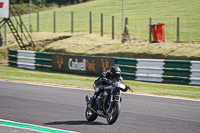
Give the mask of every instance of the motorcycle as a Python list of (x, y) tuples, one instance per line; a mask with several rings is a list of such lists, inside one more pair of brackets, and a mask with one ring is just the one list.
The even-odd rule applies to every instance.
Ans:
[[(87, 105), (85, 113), (85, 116), (88, 121), (95, 121), (97, 118), (99, 116), (107, 119), (108, 124), (112, 124), (116, 122), (120, 113), (121, 104), (122, 100), (121, 94), (121, 90), (123, 91), (127, 88), (126, 87), (123, 82), (124, 81), (112, 81), (114, 82), (110, 85), (106, 85), (102, 87), (104, 87), (104, 91), (100, 93), (98, 97), (97, 97), (94, 105), (92, 109), (91, 106), (91, 102), (94, 96), (90, 97), (87, 94), (85, 97), (86, 105)], [(133, 92), (131, 88), (129, 86), (127, 89), (131, 90)]]

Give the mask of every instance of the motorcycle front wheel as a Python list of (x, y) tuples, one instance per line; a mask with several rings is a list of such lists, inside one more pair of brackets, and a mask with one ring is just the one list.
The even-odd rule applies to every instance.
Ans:
[(97, 120), (95, 119), (99, 116), (94, 112), (90, 109), (91, 108), (86, 107), (85, 116), (88, 121), (92, 121)]
[(120, 104), (122, 103), (116, 102), (115, 102), (112, 108), (112, 109), (111, 113), (107, 113), (107, 121), (110, 125), (111, 124), (115, 123), (118, 118), (118, 117), (120, 113)]

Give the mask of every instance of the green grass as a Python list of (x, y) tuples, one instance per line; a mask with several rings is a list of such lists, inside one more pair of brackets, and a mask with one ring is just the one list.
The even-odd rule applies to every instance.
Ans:
[[(71, 34), (67, 33), (61, 33), (43, 32), (35, 33), (31, 34), (36, 46), (35, 50), (43, 52), (60, 53), (65, 53), (87, 55), (94, 55), (118, 57), (138, 58), (159, 59), (183, 60), (195, 60), (200, 61), (200, 52), (199, 54), (200, 47), (200, 43), (192, 44), (194, 43), (174, 43), (170, 42), (160, 43), (154, 43), (150, 44), (147, 42), (134, 40), (132, 44), (128, 43), (121, 44), (120, 38), (116, 38), (115, 40), (111, 40), (111, 37), (107, 34), (102, 37), (98, 34), (78, 33)], [(12, 34), (8, 34), (8, 46), (0, 47), (0, 65), (7, 63), (8, 55), (8, 48), (18, 50), (19, 48), (15, 39)]]
[[(40, 31), (49, 31), (45, 32), (33, 33), (32, 36), (37, 46), (36, 51), (45, 51), (63, 53), (70, 53), (90, 55), (104, 55), (120, 57), (141, 58), (152, 58), (192, 60), (199, 60), (200, 56), (199, 51), (200, 47), (198, 42), (194, 43), (181, 43), (181, 44), (170, 42), (176, 40), (176, 18), (180, 16), (180, 21), (181, 41), (191, 41), (191, 36), (193, 41), (200, 41), (199, 32), (200, 15), (199, 0), (177, 0), (175, 1), (171, 0), (167, 1), (161, 0), (124, 0), (125, 4), (125, 17), (129, 17), (129, 28), (133, 42), (132, 44), (126, 43), (121, 45), (121, 0), (96, 0), (91, 2), (59, 8), (52, 10), (44, 11), (40, 12)], [(57, 85), (91, 88), (94, 81), (97, 77), (85, 75), (79, 75), (62, 73), (35, 71), (27, 70), (4, 66), (0, 66), (0, 79), (16, 81), (21, 81)], [(165, 95), (198, 99), (200, 99), (200, 86), (167, 84), (143, 82), (125, 80), (125, 83), (129, 84), (136, 93), (145, 93), (159, 95)], [(151, 23), (166, 22), (166, 32), (167, 42), (158, 44), (150, 44), (147, 42), (142, 41), (139, 39), (148, 40), (148, 22), (150, 16), (154, 22)], [(7, 48), (18, 49), (16, 41), (12, 35), (8, 35), (9, 45), (6, 47), (0, 48), (0, 64), (6, 64), (7, 60)], [(71, 11), (74, 11), (75, 33), (70, 35), (70, 15)], [(115, 40), (111, 40), (111, 16), (115, 16)], [(102, 38), (100, 35), (100, 14), (104, 13), (104, 33), (106, 33)], [(89, 11), (92, 11), (93, 15), (93, 34), (89, 34)], [(56, 11), (57, 27), (57, 33), (53, 34), (53, 11)], [(33, 30), (36, 31), (36, 14), (33, 12), (32, 17)], [(27, 26), (29, 25), (29, 15), (23, 15), (22, 18)], [(64, 39), (58, 39), (64, 36), (71, 36), (70, 38)]]
[[(199, 9), (200, 1), (198, 0), (150, 0), (124, 0), (124, 16), (129, 18), (129, 30), (133, 39), (137, 39), (148, 40), (149, 36), (149, 18), (152, 17), (152, 24), (157, 23), (164, 22), (166, 23), (165, 27), (166, 31), (166, 37), (168, 41), (176, 41), (176, 29), (177, 17), (180, 17), (180, 41), (186, 42), (191, 41), (200, 41), (200, 30), (199, 32), (200, 26), (200, 7)], [(121, 36), (121, 32), (122, 0), (95, 0), (93, 1), (75, 5), (68, 6), (40, 12), (40, 31), (48, 31), (53, 32), (53, 12), (56, 11), (56, 24), (57, 32), (70, 32), (71, 28), (71, 11), (75, 12), (74, 13), (74, 32), (85, 32), (89, 33), (89, 11), (92, 11), (93, 25), (92, 25), (94, 33), (100, 33), (100, 14), (103, 13), (104, 17), (104, 31), (107, 35), (111, 33), (111, 17), (115, 15), (115, 34)], [(31, 21), (33, 26), (33, 30), (36, 31), (37, 27), (37, 14), (33, 12)], [(28, 28), (29, 22), (29, 15), (23, 15), (22, 18), (24, 22)]]
[[(96, 77), (88, 75), (80, 75), (65, 73), (48, 72), (33, 70), (29, 70), (12, 67), (4, 66), (0, 66), (0, 79), (14, 81), (19, 81), (35, 83), (44, 84), (56, 85), (63, 86), (79, 87), (84, 88), (92, 88), (94, 81), (99, 77)], [(185, 85), (169, 84), (157, 83), (143, 82), (128, 80), (124, 80), (125, 84), (129, 84), (136, 94), (137, 93), (142, 93), (158, 95), (162, 95), (178, 97), (182, 97), (196, 99), (200, 99), (200, 86)]]
[(107, 34), (103, 37), (101, 37), (97, 34), (87, 34), (81, 33), (79, 34), (74, 34), (70, 36), (72, 37), (62, 40), (56, 41), (48, 45), (41, 50), (43, 51), (61, 53), (71, 53), (75, 54), (92, 55), (112, 56), (119, 57), (140, 58), (167, 59), (171, 59), (176, 60), (174, 59), (187, 60), (200, 60), (199, 49), (200, 49), (200, 45), (188, 44), (184, 43), (180, 44), (176, 43), (155, 43), (151, 44), (143, 42), (135, 42), (131, 44), (127, 43), (123, 44), (120, 41), (120, 39), (110, 40), (111, 39)]

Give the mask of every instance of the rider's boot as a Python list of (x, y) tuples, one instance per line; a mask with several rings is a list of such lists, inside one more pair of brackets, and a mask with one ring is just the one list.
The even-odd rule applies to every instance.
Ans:
[(94, 95), (93, 97), (90, 104), (91, 108), (93, 108), (95, 104), (96, 98), (94, 98)]
[(99, 93), (99, 87), (97, 87), (94, 83), (93, 86), (95, 91), (91, 101), (91, 105), (90, 103), (91, 107), (92, 108), (93, 108), (95, 104), (96, 98), (98, 97)]
[(95, 104), (96, 100), (96, 99), (100, 93), (101, 92), (95, 92), (91, 101), (91, 105), (90, 103), (91, 107), (92, 108), (93, 108)]

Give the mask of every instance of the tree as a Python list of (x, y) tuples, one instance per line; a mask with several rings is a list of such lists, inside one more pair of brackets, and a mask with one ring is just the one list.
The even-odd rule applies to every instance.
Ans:
[[(75, 2), (78, 3), (82, 2), (86, 2), (89, 0), (32, 0), (32, 3), (39, 6), (42, 6), (47, 3), (47, 4), (56, 3), (60, 6), (62, 5), (66, 5), (68, 3), (74, 4)], [(17, 4), (28, 3), (31, 1), (29, 0), (10, 0), (13, 2), (11, 3)]]
[(46, 0), (33, 0), (33, 4), (43, 7), (44, 3), (46, 3)]

